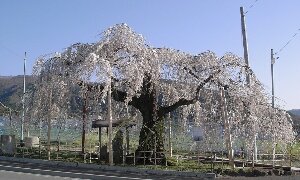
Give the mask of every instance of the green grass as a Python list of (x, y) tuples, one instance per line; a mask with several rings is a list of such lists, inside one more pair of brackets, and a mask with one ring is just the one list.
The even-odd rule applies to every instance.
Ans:
[[(177, 159), (173, 157), (172, 158), (168, 157), (167, 162), (168, 166), (135, 166), (138, 167), (143, 167), (160, 169), (167, 170), (183, 171), (204, 172), (211, 172), (211, 164), (207, 164), (199, 163), (194, 160), (187, 160), (179, 159), (177, 162)], [(80, 152), (81, 146), (81, 131), (77, 129), (69, 130), (62, 130), (58, 128), (51, 128), (51, 142), (56, 144), (59, 136), (60, 140), (60, 145), (70, 145), (77, 146), (77, 148)], [(56, 146), (53, 146), (53, 150), (51, 153), (51, 159), (55, 159), (57, 155), (60, 159), (60, 160), (70, 162), (83, 162), (83, 158), (82, 154), (75, 154), (71, 152), (58, 152), (58, 155), (55, 150)], [(98, 145), (98, 135), (95, 133), (86, 133), (86, 152), (93, 151), (97, 151), (96, 145)], [(192, 154), (191, 150), (186, 148), (191, 146), (185, 146), (190, 142), (187, 140), (184, 142), (179, 143), (173, 142), (173, 152), (177, 154)], [(300, 142), (296, 142), (290, 149), (293, 155), (293, 160), (292, 165), (295, 166), (300, 167)], [(131, 150), (134, 150), (138, 147), (138, 138), (135, 137), (135, 139), (130, 139)], [(223, 166), (219, 164), (215, 164), (213, 168), (215, 172), (219, 169), (231, 169), (227, 164)], [(33, 127), (30, 131), (30, 136), (39, 136), (39, 129)], [(107, 140), (106, 133), (102, 133), (102, 146), (107, 144)], [(46, 140), (47, 135), (46, 129), (42, 129), (42, 139)], [(276, 153), (282, 151), (280, 145), (276, 147)], [(39, 158), (36, 154), (30, 158)], [(267, 149), (271, 152), (272, 148), (270, 147)], [(285, 164), (288, 165), (290, 161), (286, 161)], [(32, 150), (36, 153), (38, 151), (35, 149)], [(176, 140), (180, 142), (183, 138)], [(98, 163), (100, 162), (93, 161), (93, 163)], [(133, 166), (131, 165), (125, 165), (128, 166)], [(44, 154), (44, 159), (46, 159)], [(104, 161), (100, 163), (105, 163)], [(124, 142), (125, 144), (125, 137)], [(4, 132), (4, 130), (1, 131)], [(18, 139), (18, 137), (15, 138)], [(175, 139), (172, 140), (175, 141)]]

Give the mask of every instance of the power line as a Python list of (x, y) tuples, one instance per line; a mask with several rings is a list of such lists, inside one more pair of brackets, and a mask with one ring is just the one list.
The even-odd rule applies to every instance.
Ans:
[(13, 54), (19, 57), (24, 58), (22, 56), (8, 48), (4, 46), (0, 43), (0, 46)]
[(255, 4), (258, 0), (255, 0), (255, 1), (250, 7), (244, 14), (247, 14), (250, 10)]
[(295, 36), (299, 33), (300, 29), (297, 30), (297, 31), (292, 37), (280, 50), (273, 55), (275, 55), (279, 53), (292, 41)]

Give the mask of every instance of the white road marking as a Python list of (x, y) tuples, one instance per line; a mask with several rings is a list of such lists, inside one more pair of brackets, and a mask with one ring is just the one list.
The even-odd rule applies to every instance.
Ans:
[[(4, 167), (17, 169), (21, 169), (37, 171), (52, 172), (66, 174), (84, 175), (89, 176), (107, 177), (110, 178), (127, 179), (136, 180), (154, 180), (152, 179), (148, 179), (136, 178), (128, 177), (124, 176), (122, 177), (111, 175), (101, 175), (86, 173), (79, 173), (64, 171), (53, 171), (49, 170), (37, 169), (25, 168), (16, 166), (0, 165), (0, 167)], [(22, 174), (22, 172), (17, 172), (18, 174)], [(49, 175), (41, 175), (44, 176), (49, 177)], [(42, 174), (37, 174), (40, 175)], [(3, 171), (2, 169), (1, 171)], [(31, 172), (30, 174), (32, 174)]]

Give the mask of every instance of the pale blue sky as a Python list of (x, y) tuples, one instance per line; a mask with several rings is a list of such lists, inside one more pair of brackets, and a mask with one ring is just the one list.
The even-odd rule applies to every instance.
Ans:
[[(23, 60), (24, 52), (27, 51), (27, 74), (30, 74), (35, 59), (40, 55), (60, 51), (71, 44), (79, 42), (90, 43), (100, 40), (98, 34), (117, 23), (126, 23), (136, 32), (142, 34), (152, 46), (159, 47), (164, 46), (182, 50), (191, 54), (195, 54), (210, 50), (221, 56), (227, 52), (232, 52), (238, 55), (243, 56), (240, 16), (240, 7), (243, 6), (247, 12), (246, 18), (250, 65), (260, 80), (271, 90), (270, 53), (272, 47), (276, 53), (293, 37), (300, 27), (300, 0), (294, 0), (246, 0), (143, 0), (25, 0), (0, 0), (0, 75), (4, 76), (13, 75), (19, 75), (23, 73)], [(275, 65), (275, 95), (281, 99), (278, 103), (285, 106), (285, 109), (300, 109), (300, 85), (299, 81), (300, 77), (300, 33), (278, 54), (279, 58)]]

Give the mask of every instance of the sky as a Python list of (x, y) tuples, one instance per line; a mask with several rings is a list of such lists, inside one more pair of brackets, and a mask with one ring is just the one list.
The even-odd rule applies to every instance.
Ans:
[(143, 35), (152, 47), (167, 47), (177, 49), (192, 54), (197, 54), (209, 50), (214, 52), (220, 57), (227, 52), (231, 52), (243, 58), (243, 50), (240, 7), (244, 7), (250, 66), (260, 81), (266, 86), (266, 90), (271, 96), (271, 49), (274, 49), (275, 58), (279, 57), (274, 66), (274, 89), (277, 103), (287, 110), (294, 109), (300, 109), (300, 82), (300, 53), (299, 49), (300, 41), (300, 13), (299, 9), (300, 5), (300, 0), (177, 0), (42, 0), (0, 0), (0, 76), (13, 76), (23, 74), (24, 53), (26, 52), (26, 74), (31, 74), (32, 68), (36, 58), (42, 55), (61, 51), (70, 45), (78, 42), (85, 43), (92, 43), (100, 40), (99, 34), (111, 26), (121, 23), (125, 23), (138, 33)]

